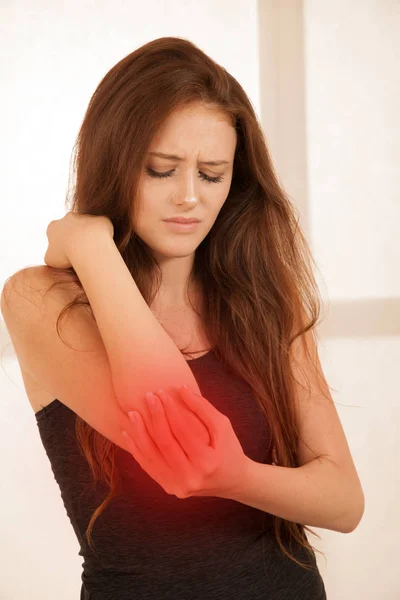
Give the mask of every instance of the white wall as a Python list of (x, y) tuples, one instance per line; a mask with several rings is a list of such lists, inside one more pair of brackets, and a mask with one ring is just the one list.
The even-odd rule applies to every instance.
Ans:
[[(313, 251), (329, 293), (330, 311), (341, 315), (325, 340), (326, 372), (337, 392), (333, 399), (342, 404), (337, 406), (363, 484), (366, 501), (364, 518), (356, 531), (344, 538), (327, 531), (323, 543), (329, 553), (326, 582), (334, 600), (354, 598), (392, 600), (400, 598), (400, 582), (398, 566), (400, 520), (397, 501), (400, 493), (400, 401), (398, 371), (400, 360), (400, 280), (399, 276), (400, 246), (398, 233), (400, 228), (399, 175), (400, 153), (399, 133), (400, 77), (400, 3), (396, 0), (338, 0), (334, 2), (309, 0), (305, 4), (306, 122), (309, 222)], [(367, 305), (372, 308), (364, 314), (362, 327), (353, 326)]]
[[(255, 0), (184, 2), (103, 2), (98, 10), (94, 3), (68, 2), (19, 2), (2, 8), (4, 26), (2, 71), (1, 156), (3, 193), (0, 228), (0, 286), (17, 268), (42, 263), (47, 246), (46, 227), (51, 220), (63, 216), (71, 148), (91, 95), (104, 74), (126, 54), (151, 39), (174, 34), (194, 41), (241, 82), (259, 115), (265, 94), (279, 92), (287, 60), (276, 58), (279, 70), (274, 81), (263, 79), (263, 18), (279, 18), (282, 28), (301, 14), (303, 20), (304, 72), (304, 144), (295, 145), (300, 159), (293, 164), (293, 146), (282, 142), (289, 134), (284, 128), (284, 101), (275, 103), (280, 110), (280, 120), (269, 103), (262, 116), (279, 173), (296, 200), (300, 195), (310, 241), (321, 275), (322, 290), (330, 306), (320, 357), (329, 383), (338, 391), (333, 394), (366, 495), (366, 512), (358, 529), (349, 536), (316, 528), (323, 542), (310, 535), (310, 541), (327, 555), (327, 563), (317, 555), (329, 600), (393, 600), (400, 595), (395, 563), (400, 546), (393, 538), (400, 525), (395, 498), (399, 493), (399, 396), (394, 373), (400, 357), (400, 339), (394, 335), (397, 325), (384, 326), (384, 315), (396, 315), (400, 293), (398, 276), (399, 246), (394, 233), (399, 219), (397, 196), (400, 152), (398, 136), (399, 73), (399, 3), (395, 0), (346, 1), (308, 0), (303, 4), (295, 0), (260, 2), (258, 14)], [(79, 597), (82, 558), (78, 556), (79, 548), (38, 434), (35, 419), (25, 393), (19, 369), (2, 322), (0, 384), (2, 431), (0, 446), (0, 521), (2, 577), (0, 583), (0, 599), (70, 600)], [(359, 334), (353, 329), (364, 298), (379, 299), (382, 319), (371, 333), (376, 314), (368, 314)], [(288, 112), (300, 104), (284, 95)], [(335, 322), (337, 314), (348, 317)]]
[[(6, 24), (3, 42), (1, 113), (2, 145), (2, 212), (0, 244), (0, 286), (16, 269), (42, 263), (47, 246), (46, 229), (49, 222), (64, 215), (64, 203), (72, 147), (91, 95), (102, 78), (114, 64), (138, 47), (154, 38), (170, 35), (189, 39), (222, 64), (242, 83), (258, 111), (259, 92), (256, 26), (256, 3), (222, 0), (150, 2), (115, 0), (98, 4), (76, 0), (52, 2), (21, 0), (2, 9), (2, 20)], [(2, 431), (0, 438), (0, 526), (1, 600), (68, 600), (79, 598), (82, 557), (78, 556), (79, 546), (64, 509), (59, 491), (40, 440), (34, 415), (26, 396), (17, 363), (9, 346), (4, 352), (0, 380)], [(7, 342), (3, 327), (2, 350)], [(236, 42), (239, 30), (241, 43)]]
[(400, 520), (397, 500), (400, 490), (400, 395), (398, 391), (398, 365), (400, 361), (400, 245), (398, 235), (400, 219), (399, 197), (400, 179), (399, 105), (400, 101), (400, 2), (396, 0), (335, 0), (284, 0), (264, 0), (259, 3), (259, 31), (267, 33), (267, 38), (260, 36), (260, 100), (265, 131), (279, 175), (289, 194), (298, 204), (318, 268), (317, 274), (325, 302), (323, 322), (319, 329), (321, 361), (329, 384), (334, 388), (333, 396), (364, 490), (366, 501), (364, 517), (355, 532), (345, 535), (316, 529), (323, 539), (316, 546), (326, 554), (327, 564), (319, 558), (329, 600), (371, 599), (394, 600), (400, 597), (398, 566)]

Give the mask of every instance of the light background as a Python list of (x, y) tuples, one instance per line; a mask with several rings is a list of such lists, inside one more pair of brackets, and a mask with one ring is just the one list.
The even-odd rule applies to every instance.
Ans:
[[(329, 600), (394, 600), (400, 597), (398, 566), (400, 521), (397, 501), (400, 490), (400, 397), (397, 384), (400, 353), (399, 201), (400, 7), (399, 0), (281, 0), (228, 0), (127, 2), (122, 0), (104, 1), (18, 0), (1, 3), (1, 147), (0, 286), (19, 268), (44, 263), (47, 224), (65, 214), (64, 205), (72, 147), (90, 97), (106, 72), (120, 59), (151, 39), (173, 34), (191, 40), (222, 65), (242, 84), (259, 115), (281, 182), (300, 209), (304, 227), (318, 267), (317, 275), (324, 301), (324, 320), (319, 329), (321, 360), (364, 489), (366, 504), (363, 520), (355, 532), (346, 535), (313, 527), (323, 540), (309, 535), (310, 542), (325, 553), (328, 562), (316, 554)], [(1, 565), (0, 598), (6, 600), (68, 600), (79, 597), (82, 557), (40, 438), (4, 322), (0, 320), (1, 367), (0, 506)]]

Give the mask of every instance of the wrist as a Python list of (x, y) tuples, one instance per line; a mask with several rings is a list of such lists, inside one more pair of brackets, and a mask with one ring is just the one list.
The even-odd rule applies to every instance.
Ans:
[(254, 473), (255, 469), (259, 463), (258, 463), (247, 456), (244, 462), (244, 467), (241, 472), (241, 477), (234, 489), (229, 493), (229, 499), (237, 501), (242, 502), (249, 490), (254, 479)]
[(115, 243), (112, 236), (109, 231), (104, 226), (98, 227), (93, 224), (93, 225), (79, 229), (78, 227), (75, 233), (71, 236), (65, 249), (66, 254), (73, 267), (82, 260), (93, 254), (99, 256), (99, 251), (104, 249), (115, 247)]

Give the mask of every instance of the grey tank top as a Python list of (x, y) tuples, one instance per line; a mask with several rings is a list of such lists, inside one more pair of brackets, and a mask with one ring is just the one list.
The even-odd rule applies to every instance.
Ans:
[[(297, 565), (283, 554), (272, 534), (272, 515), (236, 501), (212, 497), (191, 497), (183, 499), (168, 495), (140, 466), (130, 453), (116, 446), (116, 466), (121, 477), (122, 486), (118, 494), (95, 522), (92, 532), (93, 551), (89, 546), (84, 535), (92, 514), (106, 497), (108, 486), (103, 482), (94, 484), (89, 466), (79, 448), (75, 433), (76, 413), (56, 399), (35, 414), (41, 439), (61, 494), (61, 498), (80, 545), (79, 555), (83, 558), (81, 579), (82, 583), (80, 600), (285, 600), (326, 600), (325, 588), (315, 560), (311, 561), (301, 547), (291, 549), (297, 558), (313, 566), (313, 571), (308, 571)], [(268, 450), (270, 438), (265, 418), (246, 383), (219, 362), (213, 350), (188, 362), (203, 396), (229, 418), (246, 455), (259, 463), (272, 463)]]

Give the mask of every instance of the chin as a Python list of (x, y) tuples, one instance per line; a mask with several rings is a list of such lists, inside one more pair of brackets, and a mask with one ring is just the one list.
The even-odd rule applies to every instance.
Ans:
[(188, 257), (193, 255), (197, 248), (197, 246), (192, 248), (166, 249), (166, 248), (154, 250), (157, 254), (166, 258), (183, 258)]

